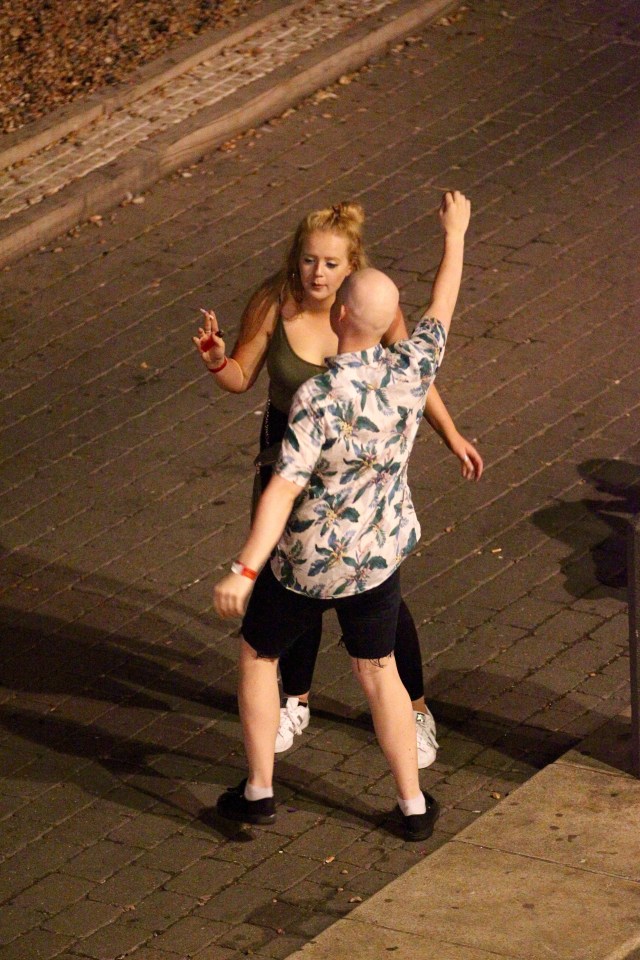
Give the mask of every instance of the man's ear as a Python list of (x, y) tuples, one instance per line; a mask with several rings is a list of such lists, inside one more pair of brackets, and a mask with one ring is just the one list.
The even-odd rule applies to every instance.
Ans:
[(338, 312), (337, 323), (341, 325), (343, 324), (348, 316), (348, 309), (344, 303), (340, 303)]

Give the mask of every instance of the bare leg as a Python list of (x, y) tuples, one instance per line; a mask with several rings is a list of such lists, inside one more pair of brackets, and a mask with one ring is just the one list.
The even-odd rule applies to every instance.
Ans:
[(275, 741), (280, 717), (280, 704), (277, 677), (277, 659), (267, 659), (258, 657), (254, 649), (242, 639), (240, 651), (238, 695), (240, 715), (243, 731), (245, 750), (249, 767), (248, 784), (257, 787), (271, 787), (273, 779)]
[(378, 662), (352, 658), (353, 671), (368, 699), (377, 738), (396, 782), (398, 796), (404, 800), (410, 800), (421, 794), (418, 776), (417, 752), (414, 715), (409, 695), (399, 677), (394, 657), (390, 656)]

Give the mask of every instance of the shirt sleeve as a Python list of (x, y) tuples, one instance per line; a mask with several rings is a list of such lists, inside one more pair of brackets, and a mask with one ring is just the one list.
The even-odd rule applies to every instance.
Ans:
[(417, 363), (423, 383), (434, 379), (439, 367), (443, 360), (446, 342), (446, 332), (440, 321), (434, 318), (425, 316), (419, 320), (410, 339), (402, 341), (395, 345), (413, 361)]
[(274, 469), (278, 475), (300, 486), (305, 486), (310, 479), (320, 455), (324, 438), (322, 427), (322, 420), (317, 408), (317, 398), (306, 383), (296, 393), (290, 412), (287, 427), (282, 443), (280, 454)]

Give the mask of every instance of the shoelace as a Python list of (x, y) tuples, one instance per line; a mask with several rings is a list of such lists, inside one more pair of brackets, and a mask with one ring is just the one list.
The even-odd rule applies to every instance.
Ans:
[(296, 712), (298, 708), (288, 705), (284, 708), (281, 708), (281, 716), (282, 720), (287, 722), (289, 729), (294, 735), (300, 733), (301, 719)]

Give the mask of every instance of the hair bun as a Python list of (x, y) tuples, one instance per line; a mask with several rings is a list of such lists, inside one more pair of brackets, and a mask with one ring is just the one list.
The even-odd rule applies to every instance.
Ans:
[(344, 201), (334, 205), (331, 208), (335, 216), (348, 220), (357, 225), (360, 226), (364, 223), (365, 217), (364, 209), (361, 204), (355, 201)]

